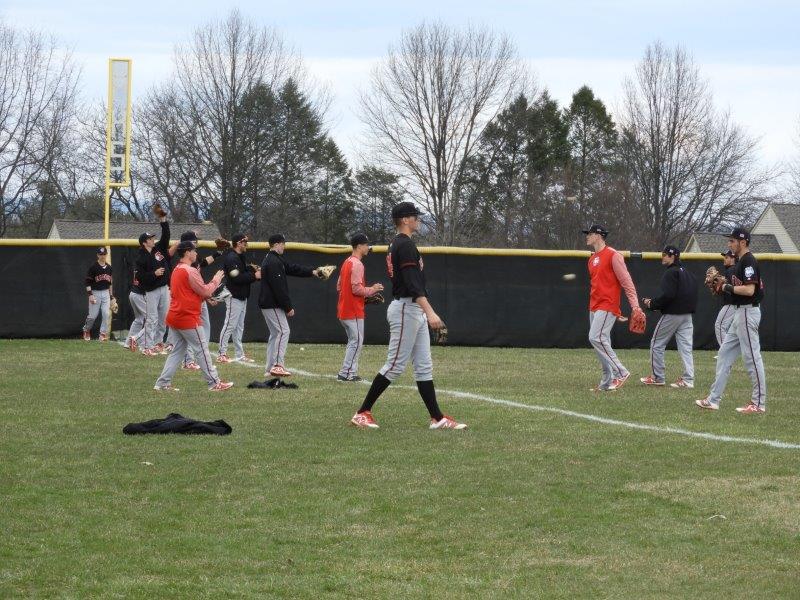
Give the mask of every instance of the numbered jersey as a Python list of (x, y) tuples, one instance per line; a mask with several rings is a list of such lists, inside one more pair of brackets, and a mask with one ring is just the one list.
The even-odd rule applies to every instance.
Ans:
[(390, 244), (386, 260), (388, 274), (392, 283), (392, 293), (395, 298), (409, 297), (415, 300), (421, 296), (427, 297), (426, 283), (423, 260), (416, 246), (409, 236), (404, 234), (398, 234)]

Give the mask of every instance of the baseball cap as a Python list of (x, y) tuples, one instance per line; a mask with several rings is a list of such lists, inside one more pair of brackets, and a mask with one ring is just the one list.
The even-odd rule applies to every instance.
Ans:
[(583, 234), (595, 234), (593, 233), (599, 234), (604, 237), (608, 236), (609, 231), (603, 226), (598, 224), (594, 224), (587, 229), (582, 231)]
[(730, 257), (735, 258), (736, 256), (736, 254), (731, 250), (729, 249), (725, 251), (720, 253), (722, 257)]
[(195, 231), (187, 231), (182, 234), (181, 233), (180, 240), (182, 242), (187, 241), (196, 242), (198, 241), (198, 237)]
[(247, 235), (239, 233), (236, 233), (231, 239), (231, 241), (232, 245), (236, 245), (238, 243), (242, 241), (248, 241), (248, 239)]
[(680, 255), (680, 250), (676, 246), (672, 245), (666, 245), (662, 251), (662, 255), (672, 256), (679, 257)]
[(355, 247), (362, 244), (369, 244), (369, 240), (365, 233), (357, 233), (350, 238), (351, 247)]
[(394, 219), (412, 216), (419, 216), (423, 214), (414, 204), (413, 202), (408, 201), (404, 201), (393, 206), (391, 213), (391, 217)]
[(104, 247), (98, 247), (96, 253), (97, 254), (102, 255), (106, 255), (108, 252), (107, 248), (103, 246)]
[(286, 237), (282, 234), (273, 234), (273, 235), (269, 237), (268, 242), (270, 246), (272, 246), (281, 243), (286, 242)]
[(185, 241), (181, 241), (177, 247), (176, 252), (181, 256), (187, 251), (196, 249), (196, 246), (194, 242), (187, 240)]
[(725, 236), (731, 239), (744, 240), (750, 242), (751, 237), (749, 232), (746, 228), (742, 227), (735, 227), (730, 234), (726, 234)]
[(140, 245), (144, 243), (147, 239), (154, 238), (155, 236), (156, 235), (148, 232), (144, 232), (146, 233), (142, 233), (139, 237), (139, 243)]

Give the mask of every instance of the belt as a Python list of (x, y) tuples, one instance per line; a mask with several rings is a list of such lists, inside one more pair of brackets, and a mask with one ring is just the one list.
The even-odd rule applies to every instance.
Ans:
[(735, 305), (734, 305), (736, 309), (743, 308), (751, 307), (756, 308), (754, 307), (759, 307), (759, 303), (752, 303), (754, 304)]

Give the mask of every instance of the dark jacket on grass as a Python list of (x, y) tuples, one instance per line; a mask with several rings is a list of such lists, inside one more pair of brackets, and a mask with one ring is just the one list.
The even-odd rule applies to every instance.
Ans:
[(232, 428), (223, 420), (218, 420), (210, 422), (204, 422), (185, 417), (176, 413), (171, 413), (164, 419), (159, 419), (138, 423), (130, 423), (123, 428), (123, 433), (128, 435), (143, 434), (165, 434), (169, 433), (186, 434), (206, 434), (227, 435), (232, 432)]

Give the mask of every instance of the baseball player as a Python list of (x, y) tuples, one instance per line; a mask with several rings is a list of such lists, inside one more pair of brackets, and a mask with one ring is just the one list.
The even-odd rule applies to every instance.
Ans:
[(158, 354), (164, 350), (163, 340), (166, 330), (165, 319), (170, 302), (168, 285), (169, 279), (169, 250), (170, 228), (165, 216), (160, 217), (161, 237), (156, 244), (154, 234), (147, 232), (140, 235), (139, 240), (140, 248), (136, 261), (135, 266), (141, 289), (145, 292), (146, 317), (144, 325), (145, 329), (143, 354), (150, 356)]
[(759, 306), (763, 298), (763, 285), (758, 264), (750, 249), (750, 232), (745, 228), (737, 227), (730, 233), (728, 242), (729, 248), (738, 258), (730, 284), (722, 279), (719, 283), (720, 292), (731, 293), (734, 316), (724, 336), (723, 342), (718, 354), (715, 380), (707, 397), (696, 401), (697, 405), (703, 409), (718, 410), (733, 364), (740, 354), (753, 384), (750, 403), (735, 410), (742, 414), (762, 414), (766, 412), (766, 385), (764, 369), (760, 348), (759, 329), (761, 314)]
[(693, 341), (693, 314), (696, 310), (698, 286), (696, 278), (684, 268), (680, 261), (680, 251), (676, 246), (668, 245), (663, 248), (661, 262), (666, 268), (661, 280), (660, 289), (660, 296), (652, 299), (644, 297), (643, 304), (647, 309), (660, 311), (662, 315), (655, 327), (650, 346), (650, 354), (652, 374), (639, 380), (646, 385), (665, 386), (665, 367), (664, 352), (669, 341), (674, 335), (677, 348), (684, 365), (683, 375), (675, 382), (670, 384), (673, 388), (694, 388)]
[(338, 296), (337, 315), (347, 334), (348, 341), (343, 364), (337, 377), (338, 381), (360, 381), (358, 374), (358, 365), (364, 339), (365, 298), (374, 296), (383, 290), (383, 285), (378, 282), (366, 288), (363, 259), (370, 251), (369, 240), (364, 233), (358, 233), (351, 237), (352, 254), (342, 264), (337, 285)]
[(106, 261), (108, 252), (106, 247), (98, 247), (97, 252), (97, 260), (89, 268), (85, 279), (86, 289), (88, 296), (88, 313), (82, 332), (83, 340), (91, 341), (91, 329), (99, 313), (101, 317), (101, 323), (99, 337), (99, 341), (108, 341), (110, 303), (113, 298), (112, 283), (112, 267)]
[[(730, 325), (735, 313), (732, 294), (724, 292), (721, 296), (721, 301), (722, 305), (715, 321), (715, 335), (719, 346), (721, 347), (724, 340), (724, 336)], [(720, 254), (723, 256), (723, 272), (727, 283), (731, 283), (734, 274), (737, 258), (735, 254), (729, 249)]]
[(224, 275), (222, 270), (218, 271), (208, 284), (204, 283), (199, 270), (191, 265), (197, 261), (197, 250), (193, 242), (187, 241), (180, 243), (177, 248), (179, 262), (171, 276), (171, 297), (169, 310), (166, 319), (174, 345), (167, 358), (163, 369), (153, 388), (158, 391), (179, 391), (170, 384), (174, 375), (180, 366), (188, 349), (196, 356), (207, 382), (209, 391), (224, 391), (232, 387), (234, 383), (221, 381), (210, 355), (205, 334), (200, 324), (201, 305), (205, 299), (209, 298), (220, 284)]
[[(214, 306), (218, 303), (213, 299), (208, 297), (201, 305), (201, 324), (205, 337), (206, 345), (209, 341), (211, 327), (208, 306)], [(202, 267), (210, 265), (219, 257), (223, 254), (218, 250), (209, 255), (197, 260), (191, 266), (200, 271)], [(191, 351), (187, 349), (182, 368), (189, 370), (200, 370), (201, 368)], [(197, 246), (199, 239), (196, 231), (190, 231), (182, 233), (180, 238), (180, 242), (191, 242)]]
[[(243, 234), (235, 234), (231, 240), (232, 248), (226, 254), (224, 260), (224, 269), (226, 276), (226, 286), (231, 295), (225, 299), (226, 309), (226, 316), (221, 331), (218, 352), (217, 363), (228, 363), (235, 360), (244, 363), (254, 363), (255, 361), (245, 355), (242, 342), (248, 297), (250, 292), (250, 287), (253, 282), (261, 279), (261, 270), (251, 268), (246, 261), (246, 253), (248, 242), (247, 236)], [(228, 343), (232, 336), (235, 353), (234, 359), (229, 358), (227, 354)]]
[(136, 352), (142, 342), (145, 332), (146, 306), (145, 293), (140, 284), (135, 267), (134, 267), (129, 297), (129, 301), (134, 313), (134, 320), (131, 324), (125, 344), (125, 347), (129, 349), (133, 352)]
[(395, 379), (403, 373), (409, 360), (413, 361), (414, 375), (419, 393), (430, 415), (430, 429), (464, 429), (468, 426), (442, 413), (438, 404), (432, 376), (432, 361), (428, 328), (439, 331), (445, 324), (433, 309), (428, 299), (423, 260), (411, 236), (419, 230), (421, 213), (412, 202), (401, 202), (394, 206), (391, 213), (397, 233), (390, 245), (387, 257), (387, 267), (392, 286), (393, 300), (388, 307), (387, 318), (390, 328), (390, 338), (387, 361), (375, 377), (360, 408), (351, 419), (351, 423), (360, 428), (379, 428), (371, 412), (376, 401)]
[(289, 339), (290, 329), (287, 318), (293, 317), (295, 313), (288, 289), (287, 276), (304, 277), (321, 277), (320, 269), (287, 262), (283, 258), (286, 239), (282, 234), (273, 234), (268, 241), (270, 248), (261, 266), (261, 284), (259, 296), (259, 305), (269, 330), (269, 335), (266, 354), (265, 376), (287, 377), (292, 375), (284, 366), (285, 354)]
[(599, 385), (591, 391), (612, 391), (620, 388), (630, 376), (630, 372), (621, 362), (611, 346), (611, 330), (616, 320), (621, 316), (620, 297), (623, 289), (633, 311), (640, 310), (636, 290), (621, 254), (606, 244), (606, 239), (609, 232), (604, 226), (596, 224), (581, 232), (586, 235), (586, 245), (592, 247), (595, 252), (589, 257), (588, 266), (590, 278), (590, 323), (589, 340), (597, 355), (602, 367), (602, 378)]

